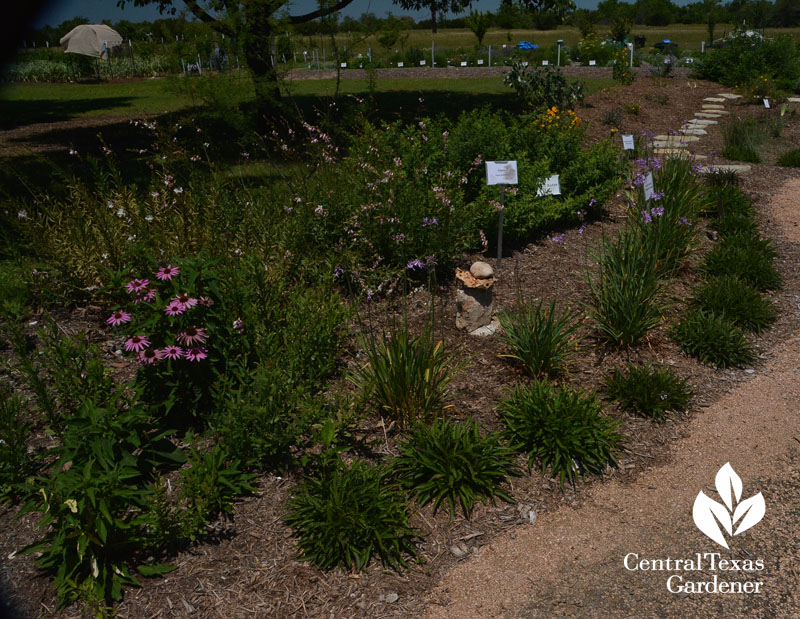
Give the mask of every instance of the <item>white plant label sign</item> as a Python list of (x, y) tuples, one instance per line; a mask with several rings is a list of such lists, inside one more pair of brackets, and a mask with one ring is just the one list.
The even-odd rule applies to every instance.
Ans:
[(487, 185), (514, 185), (518, 184), (518, 178), (517, 161), (486, 161), (486, 173)]
[(479, 59), (478, 58), (477, 63), (481, 67), (484, 63), (483, 59)]
[(465, 67), (467, 66), (467, 62), (465, 61), (461, 61), (460, 64), (461, 67)]
[[(727, 549), (729, 548), (723, 532), (735, 536), (749, 529), (761, 521), (765, 514), (765, 503), (761, 492), (747, 499), (741, 500), (742, 488), (742, 481), (730, 464), (726, 463), (717, 473), (715, 479), (716, 489), (723, 501), (724, 505), (710, 498), (700, 491), (695, 500), (693, 507), (693, 518), (696, 525), (702, 532), (715, 542)], [(738, 522), (738, 527), (733, 531)]]
[(424, 66), (426, 65), (426, 61), (424, 60), (420, 60), (419, 63), (420, 66)]
[(537, 196), (557, 195), (561, 195), (559, 175), (552, 175), (546, 179), (544, 183), (541, 185), (537, 191)]
[(397, 65), (398, 68), (400, 68), (404, 67), (404, 62), (398, 62)]
[(652, 172), (648, 172), (648, 174), (646, 175), (643, 187), (646, 201), (650, 200), (655, 192), (654, 187), (654, 181)]
[(635, 150), (634, 138), (632, 134), (622, 134), (622, 141), (624, 150)]
[(589, 66), (596, 66), (596, 60), (589, 60)]
[(340, 66), (341, 68), (345, 68), (347, 67), (347, 63), (346, 62), (342, 62)]
[(549, 66), (549, 61), (547, 60), (543, 60), (542, 62), (542, 66)]
[(770, 109), (770, 102), (768, 98), (763, 98), (763, 102), (764, 106), (766, 109)]

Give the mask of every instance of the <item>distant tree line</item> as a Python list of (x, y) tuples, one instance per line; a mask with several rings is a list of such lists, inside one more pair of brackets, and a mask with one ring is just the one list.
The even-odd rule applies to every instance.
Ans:
[[(490, 28), (513, 29), (549, 29), (565, 23), (576, 25), (583, 31), (591, 31), (594, 25), (626, 22), (631, 25), (664, 26), (676, 23), (685, 24), (732, 24), (752, 28), (800, 26), (800, 0), (732, 0), (724, 4), (717, 0), (699, 0), (681, 7), (670, 0), (638, 0), (631, 2), (616, 0), (601, 0), (596, 10), (581, 9), (565, 11), (531, 8), (531, 3), (518, 0), (504, 0), (497, 11), (482, 13)], [(432, 30), (434, 19), (415, 20), (409, 16), (396, 16), (390, 13), (382, 19), (373, 13), (366, 12), (357, 18), (346, 16), (333, 16), (287, 27), (292, 33), (304, 36), (337, 33), (389, 33), (412, 29)], [(128, 40), (173, 41), (177, 38), (208, 37), (208, 25), (201, 22), (166, 17), (150, 22), (133, 22), (124, 20), (113, 23), (104, 20)], [(23, 37), (28, 45), (57, 45), (60, 38), (76, 25), (90, 22), (85, 18), (77, 17), (55, 26), (47, 26), (27, 31)], [(441, 11), (435, 24), (440, 28), (469, 28), (470, 15), (448, 17)]]

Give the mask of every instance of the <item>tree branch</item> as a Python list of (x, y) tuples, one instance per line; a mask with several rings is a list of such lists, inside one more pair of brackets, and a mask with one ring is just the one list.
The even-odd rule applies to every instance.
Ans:
[(310, 13), (304, 15), (294, 16), (290, 16), (289, 19), (290, 23), (297, 24), (308, 22), (319, 17), (323, 17), (340, 10), (344, 8), (354, 0), (340, 0), (335, 5), (328, 7), (319, 9)]
[(197, 0), (184, 0), (185, 5), (196, 18), (205, 23), (210, 24), (212, 28), (228, 36), (233, 37), (235, 36), (234, 31), (226, 24), (220, 20), (212, 16), (208, 13), (198, 4)]

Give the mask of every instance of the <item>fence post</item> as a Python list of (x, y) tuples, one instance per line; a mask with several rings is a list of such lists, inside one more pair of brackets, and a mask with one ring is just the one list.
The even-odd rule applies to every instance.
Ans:
[(491, 67), (492, 48), (491, 44), (490, 46), (489, 44), (488, 55), (488, 66)]

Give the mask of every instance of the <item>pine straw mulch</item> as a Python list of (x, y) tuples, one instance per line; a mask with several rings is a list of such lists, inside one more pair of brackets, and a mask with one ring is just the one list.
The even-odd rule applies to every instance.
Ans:
[[(324, 572), (299, 561), (290, 529), (283, 522), (286, 501), (300, 476), (266, 474), (258, 480), (258, 493), (237, 503), (232, 521), (218, 522), (214, 539), (186, 549), (170, 559), (179, 568), (163, 578), (144, 580), (141, 589), (130, 589), (116, 609), (120, 618), (203, 617), (403, 617), (420, 615), (426, 594), (441, 575), (464, 556), (477, 552), (497, 534), (529, 525), (528, 513), (551, 511), (563, 505), (580, 506), (584, 496), (583, 483), (561, 492), (557, 484), (535, 471), (512, 480), (509, 487), (518, 504), (478, 505), (469, 521), (458, 514), (451, 522), (445, 509), (434, 516), (430, 508), (413, 508), (412, 524), (425, 533), (419, 544), (419, 559), (404, 573), (385, 570), (374, 561), (364, 573)], [(685, 431), (685, 421), (749, 375), (747, 371), (717, 371), (685, 357), (667, 337), (667, 321), (631, 351), (606, 350), (587, 326), (581, 328), (582, 345), (562, 382), (588, 390), (596, 389), (612, 369), (636, 360), (667, 364), (688, 380), (696, 395), (689, 411), (659, 424), (624, 414), (611, 405), (606, 413), (623, 421), (623, 432), (630, 436), (619, 459), (619, 468), (606, 471), (610, 477), (629, 481), (665, 459), (669, 445)], [(582, 236), (575, 230), (566, 230), (563, 244), (547, 237), (507, 253), (494, 291), (498, 309), (513, 309), (519, 288), (524, 299), (556, 299), (559, 306), (579, 310), (588, 299), (585, 274), (591, 262), (586, 249), (604, 235), (614, 235), (625, 217), (621, 192), (607, 206), (608, 216), (589, 224)], [(498, 356), (505, 352), (497, 336), (477, 339), (455, 329), (455, 284), (443, 283), (439, 325), (449, 350), (467, 364), (452, 384), (453, 419), (476, 418), (487, 430), (500, 428), (496, 405), (506, 389), (525, 379), (514, 365)], [(727, 90), (717, 85), (677, 78), (663, 83), (641, 79), (629, 87), (598, 92), (579, 113), (589, 122), (589, 139), (607, 136), (609, 128), (601, 123), (606, 112), (623, 103), (642, 103), (639, 115), (624, 114), (622, 132), (668, 133), (700, 108), (702, 98)], [(51, 616), (64, 618), (81, 616), (79, 606), (55, 612), (56, 600), (48, 577), (38, 572), (32, 557), (7, 557), (36, 538), (35, 517), (14, 518), (16, 507), (0, 506), (0, 557), (0, 586), (19, 617)], [(798, 328), (796, 319), (799, 248), (778, 235), (775, 224), (762, 211), (763, 232), (774, 237), (781, 255), (779, 267), (787, 280), (783, 291), (773, 296), (782, 316), (774, 327), (755, 340), (766, 359), (773, 344)], [(90, 307), (58, 315), (60, 326), (65, 333), (89, 332), (90, 339), (103, 343), (110, 366), (123, 377), (134, 369), (113, 352), (118, 346), (102, 323), (101, 308)], [(405, 298), (363, 308), (362, 314), (385, 326), (405, 311), (413, 328), (418, 328), (427, 312), (428, 294), (420, 289)], [(744, 190), (756, 198), (761, 208), (785, 179), (797, 176), (796, 172), (764, 165), (745, 177)], [(375, 442), (375, 455), (395, 454), (398, 432), (372, 417), (358, 431)], [(692, 284), (698, 280), (693, 261), (670, 291), (671, 317), (678, 316)], [(353, 337), (345, 363), (351, 367), (356, 362), (357, 346)], [(712, 130), (701, 148), (713, 147), (716, 132)], [(485, 256), (464, 256), (461, 268)], [(793, 125), (786, 137), (796, 141), (798, 128)], [(653, 103), (654, 97), (667, 97), (668, 104)], [(711, 244), (706, 235), (700, 235), (704, 246)], [(336, 389), (346, 384), (340, 376)], [(586, 483), (603, 483), (601, 478)]]

